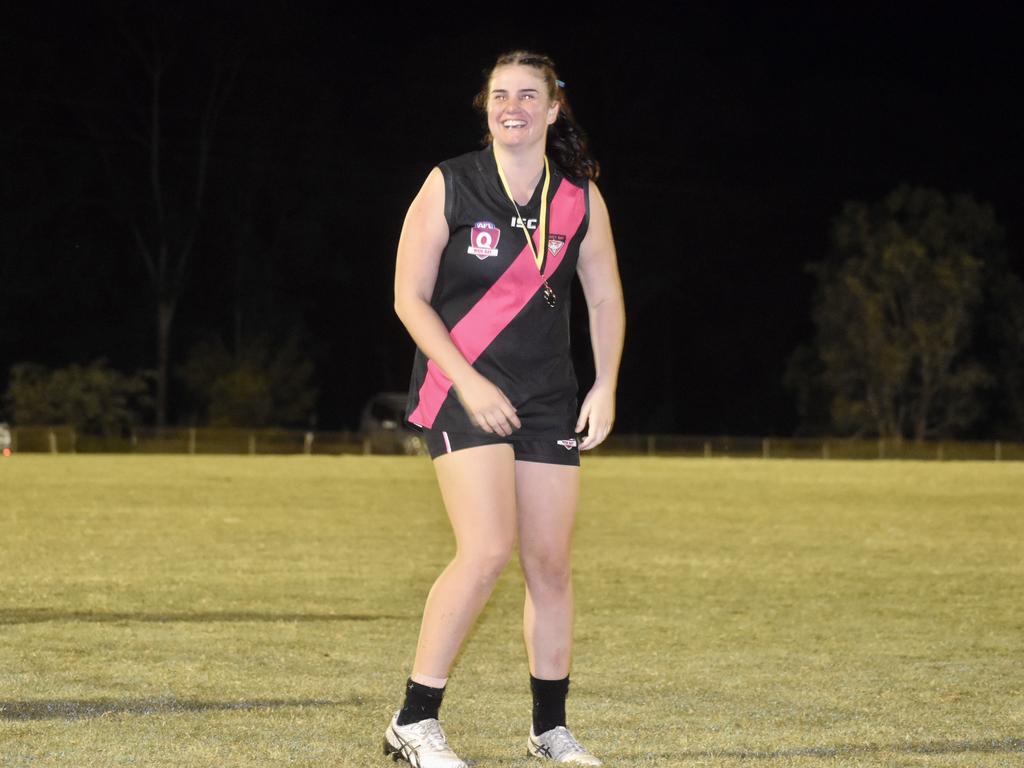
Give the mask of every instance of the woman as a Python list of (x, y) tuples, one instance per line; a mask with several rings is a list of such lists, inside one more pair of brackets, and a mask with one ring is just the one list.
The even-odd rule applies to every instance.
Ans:
[[(561, 762), (601, 766), (566, 729), (565, 702), (568, 689), (573, 617), (570, 543), (579, 490), (579, 451), (597, 447), (610, 432), (625, 323), (622, 295), (607, 209), (593, 180), (598, 172), (548, 57), (519, 50), (499, 57), (475, 103), (487, 116), (486, 148), (444, 162), (432, 170), (408, 211), (398, 247), (395, 283), (395, 310), (417, 345), (406, 419), (423, 430), (457, 543), (457, 554), (434, 583), (426, 601), (413, 670), (406, 684), (405, 701), (385, 732), (384, 752), (421, 768), (465, 767), (449, 746), (437, 718), (449, 671), (468, 631), (485, 604), (517, 541), (526, 583), (524, 630), (534, 704), (528, 753)], [(589, 312), (597, 378), (577, 414), (577, 386), (569, 350), (569, 299), (573, 274), (580, 276)]]

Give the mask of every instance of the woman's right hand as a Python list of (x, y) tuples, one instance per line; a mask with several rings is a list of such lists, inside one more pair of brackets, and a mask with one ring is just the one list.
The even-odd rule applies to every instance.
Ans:
[(521, 427), (515, 408), (505, 394), (484, 376), (474, 371), (474, 375), (454, 386), (457, 395), (472, 422), (483, 430), (505, 436), (510, 435), (513, 430)]

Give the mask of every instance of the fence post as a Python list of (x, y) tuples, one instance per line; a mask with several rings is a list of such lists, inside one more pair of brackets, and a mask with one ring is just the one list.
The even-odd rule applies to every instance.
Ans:
[(995, 441), (995, 461), (1001, 461), (1001, 441)]
[(762, 458), (766, 459), (770, 458), (770, 439), (765, 437), (762, 441)]
[(196, 452), (196, 427), (190, 427), (188, 433), (188, 451), (189, 455), (194, 455)]
[(314, 438), (314, 433), (311, 431), (306, 431), (304, 439), (304, 451), (305, 455), (311, 455)]
[(249, 455), (255, 455), (256, 451), (256, 438), (255, 433), (250, 433), (249, 436), (248, 447), (248, 451)]
[(48, 435), (49, 451), (52, 455), (58, 453), (58, 449), (56, 435), (53, 429), (48, 430)]
[(710, 441), (704, 441), (704, 457), (709, 459), (712, 455), (712, 450)]

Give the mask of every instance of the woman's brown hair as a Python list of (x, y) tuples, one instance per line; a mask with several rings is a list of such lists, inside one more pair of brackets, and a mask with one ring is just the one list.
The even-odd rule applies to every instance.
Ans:
[[(575, 120), (565, 92), (565, 84), (557, 77), (552, 60), (545, 55), (522, 50), (516, 50), (500, 55), (492, 68), (486, 72), (483, 88), (474, 98), (473, 105), (486, 116), (490, 80), (495, 70), (502, 66), (513, 65), (529, 66), (538, 70), (547, 86), (549, 99), (559, 103), (559, 114), (555, 122), (548, 127), (547, 145), (555, 161), (568, 176), (578, 179), (598, 179), (599, 165), (590, 153), (586, 134)], [(488, 130), (483, 139), (484, 143), (491, 143), (493, 138)]]

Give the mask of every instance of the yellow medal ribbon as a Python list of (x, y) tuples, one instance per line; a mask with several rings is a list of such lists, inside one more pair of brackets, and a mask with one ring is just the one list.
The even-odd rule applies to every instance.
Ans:
[[(495, 153), (495, 160), (499, 176), (506, 193), (513, 205), (517, 214), (518, 224), (524, 233), (527, 242), (534, 256), (538, 270), (543, 277), (547, 247), (547, 233), (548, 195), (551, 175), (547, 156), (544, 156), (544, 164), (545, 174), (542, 192), (540, 216), (540, 249), (536, 248), (513, 196), (500, 163)], [(550, 294), (549, 305), (553, 302), (554, 294), (545, 280), (546, 296)]]

